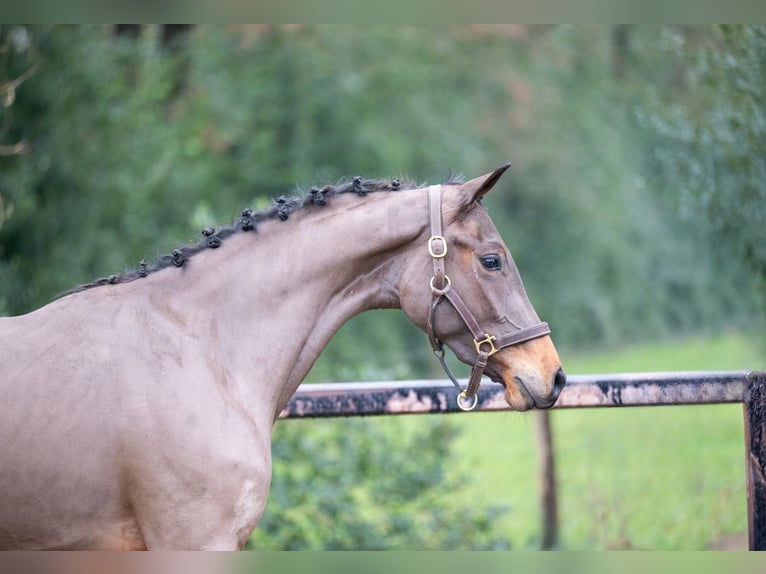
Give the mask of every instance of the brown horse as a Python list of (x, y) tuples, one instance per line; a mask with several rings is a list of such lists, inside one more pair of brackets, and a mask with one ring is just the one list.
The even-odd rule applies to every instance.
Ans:
[(413, 323), (428, 333), (438, 355), (443, 343), (474, 368), (473, 385), (460, 396), (465, 408), (470, 408), (481, 373), (504, 385), (507, 401), (515, 410), (552, 406), (565, 381), (556, 350), (527, 297), (514, 263), (481, 201), (508, 166), (468, 182), (418, 189), (400, 183), (359, 179), (291, 198), (279, 197), (274, 206), (259, 213), (246, 210), (229, 228), (205, 230), (201, 244), (185, 247), (125, 275), (112, 276), (84, 286), (27, 315), (0, 320), (0, 549), (239, 549), (254, 530), (266, 503), (271, 474), (270, 442), (273, 423), (334, 333), (351, 317), (368, 309), (401, 308)]

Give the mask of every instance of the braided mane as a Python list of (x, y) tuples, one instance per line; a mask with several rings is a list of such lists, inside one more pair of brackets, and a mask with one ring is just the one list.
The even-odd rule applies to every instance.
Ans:
[[(230, 225), (215, 228), (209, 227), (202, 230), (203, 238), (196, 243), (186, 244), (175, 249), (169, 254), (162, 255), (152, 265), (143, 259), (137, 268), (118, 274), (100, 278), (88, 283), (80, 285), (65, 292), (62, 296), (79, 292), (103, 285), (112, 285), (131, 282), (172, 266), (181, 267), (196, 254), (207, 249), (219, 248), (227, 238), (237, 233), (256, 232), (262, 222), (275, 219), (287, 221), (292, 213), (299, 209), (310, 207), (323, 208), (334, 197), (342, 194), (355, 193), (361, 197), (377, 192), (395, 192), (401, 189), (412, 189), (418, 186), (411, 181), (364, 179), (360, 177), (355, 177), (348, 181), (334, 185), (327, 185), (323, 187), (312, 187), (309, 192), (299, 192), (288, 197), (282, 195), (276, 198), (270, 207), (256, 212), (246, 207)], [(450, 175), (450, 183), (457, 179)]]

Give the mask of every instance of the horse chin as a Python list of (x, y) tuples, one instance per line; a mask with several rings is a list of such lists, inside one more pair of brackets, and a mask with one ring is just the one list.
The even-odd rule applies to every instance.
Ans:
[(535, 405), (535, 400), (518, 377), (513, 377), (508, 382), (496, 373), (488, 373), (492, 381), (504, 385), (504, 394), (506, 401), (513, 410), (523, 412), (533, 408)]
[(499, 369), (493, 368), (495, 365), (490, 365), (484, 373), (493, 381), (502, 385), (505, 389), (505, 402), (515, 411), (523, 412), (527, 411), (535, 406), (535, 400), (518, 377), (514, 376), (510, 370), (504, 373), (508, 378), (503, 377), (503, 373)]
[(506, 401), (511, 407), (513, 410), (521, 412), (527, 411), (535, 406), (535, 402), (533, 398), (522, 382), (516, 377), (514, 377), (512, 382), (505, 384), (505, 391), (504, 393)]

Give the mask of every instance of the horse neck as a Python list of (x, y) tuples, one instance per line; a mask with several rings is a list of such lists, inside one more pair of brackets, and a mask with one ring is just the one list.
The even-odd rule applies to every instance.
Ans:
[(399, 286), (407, 253), (412, 247), (413, 240), (425, 232), (428, 224), (426, 193), (409, 191), (372, 194), (362, 199), (352, 195), (337, 196), (328, 207), (307, 208), (294, 212), (287, 222), (270, 221), (261, 225), (256, 233), (238, 234), (228, 239), (220, 249), (207, 251), (194, 258), (186, 272), (195, 272), (185, 282), (188, 288), (174, 296), (175, 303), (204, 314), (210, 335), (215, 333), (215, 351), (234, 375), (243, 406), (265, 403), (275, 418), (282, 410), (335, 332), (350, 318), (370, 308), (399, 308)]

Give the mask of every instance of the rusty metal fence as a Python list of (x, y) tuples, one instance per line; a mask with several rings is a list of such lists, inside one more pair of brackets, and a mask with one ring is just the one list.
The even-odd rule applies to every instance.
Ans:
[[(745, 460), (749, 537), (749, 549), (766, 551), (766, 372), (682, 372), (570, 376), (555, 408), (614, 407), (736, 403), (743, 403), (745, 434)], [(445, 379), (372, 383), (337, 383), (301, 385), (279, 417), (284, 418), (303, 418), (417, 414), (459, 412), (456, 402), (457, 392), (452, 383)], [(489, 383), (480, 387), (476, 412), (508, 410), (501, 385)]]

